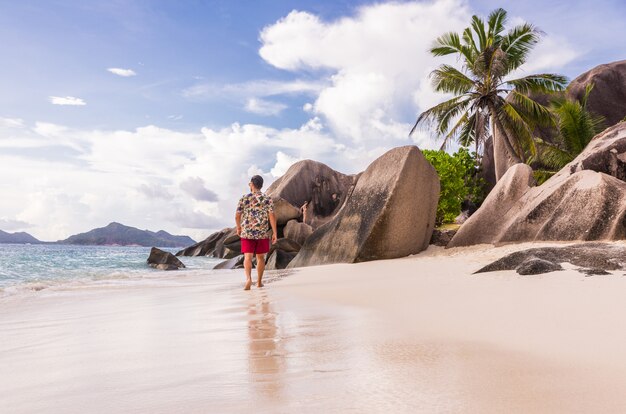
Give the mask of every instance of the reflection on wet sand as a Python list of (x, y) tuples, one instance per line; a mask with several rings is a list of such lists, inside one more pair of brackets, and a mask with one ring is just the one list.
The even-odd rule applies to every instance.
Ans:
[(283, 375), (285, 371), (284, 349), (285, 345), (279, 331), (277, 324), (277, 315), (266, 293), (262, 291), (250, 296), (248, 304), (248, 369), (250, 376), (258, 395), (273, 399), (278, 400), (283, 387)]

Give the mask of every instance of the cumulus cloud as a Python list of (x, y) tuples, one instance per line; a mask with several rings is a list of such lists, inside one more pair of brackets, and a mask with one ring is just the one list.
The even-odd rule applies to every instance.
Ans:
[[(28, 231), (40, 240), (58, 240), (112, 221), (153, 230), (163, 229), (172, 233), (189, 235), (198, 240), (221, 228), (232, 225), (234, 211), (238, 198), (246, 192), (250, 176), (257, 173), (263, 176), (267, 186), (284, 170), (298, 159), (309, 158), (320, 160), (344, 172), (358, 172), (377, 154), (369, 149), (349, 148), (332, 137), (317, 118), (313, 118), (298, 128), (277, 129), (259, 125), (236, 123), (223, 128), (204, 128), (195, 132), (181, 132), (150, 125), (130, 130), (90, 130), (40, 122), (14, 131), (11, 139), (0, 139), (0, 174), (3, 178), (0, 184), (3, 201), (0, 205), (0, 216), (34, 224)], [(51, 143), (70, 150), (64, 159), (51, 160), (26, 154), (18, 158), (11, 152), (26, 140), (33, 150), (44, 150)]]
[(51, 103), (55, 105), (78, 106), (82, 106), (86, 105), (86, 103), (83, 99), (75, 97), (70, 96), (62, 97), (54, 96), (50, 96), (49, 99)]
[(246, 101), (245, 109), (246, 111), (260, 115), (269, 116), (275, 116), (280, 114), (283, 110), (287, 108), (287, 105), (281, 103), (263, 99), (257, 98), (251, 98)]
[(277, 178), (285, 174), (288, 169), (295, 163), (302, 160), (303, 158), (293, 157), (279, 150), (276, 154), (276, 162), (270, 171), (271, 175), (275, 178)]
[(112, 73), (119, 76), (124, 77), (129, 77), (136, 76), (137, 74), (134, 70), (130, 69), (116, 68), (108, 68), (107, 70)]
[(192, 196), (195, 200), (202, 201), (214, 202), (218, 201), (218, 195), (214, 192), (206, 188), (205, 183), (203, 179), (199, 177), (191, 177), (180, 183), (180, 188), (187, 193)]
[(406, 140), (411, 125), (409, 119), (417, 115), (418, 110), (427, 108), (423, 102), (414, 102), (414, 92), (428, 82), (427, 76), (434, 66), (434, 60), (428, 50), (434, 39), (444, 31), (460, 30), (466, 26), (471, 14), (466, 2), (458, 0), (442, 0), (434, 2), (384, 3), (361, 7), (354, 16), (328, 22), (309, 12), (293, 11), (275, 23), (264, 28), (260, 34), (261, 46), (259, 53), (262, 58), (275, 67), (289, 71), (326, 69), (333, 72), (327, 85), (319, 93), (310, 110), (323, 117), (334, 132), (355, 142)]
[(7, 232), (20, 231), (26, 229), (33, 226), (33, 225), (24, 221), (20, 220), (11, 219), (5, 218), (0, 218), (0, 229)]
[(143, 183), (137, 187), (137, 191), (147, 197), (152, 199), (156, 199), (173, 200), (174, 196), (170, 193), (166, 187), (157, 183), (149, 184)]

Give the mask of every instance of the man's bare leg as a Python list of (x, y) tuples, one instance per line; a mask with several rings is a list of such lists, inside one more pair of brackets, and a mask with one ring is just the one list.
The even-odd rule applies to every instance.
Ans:
[(257, 287), (263, 287), (262, 279), (264, 271), (265, 265), (265, 254), (258, 254), (256, 255), (257, 261), (257, 274), (258, 276)]
[(251, 276), (252, 268), (252, 263), (253, 253), (244, 253), (244, 267), (246, 278), (246, 282), (244, 290), (250, 290), (252, 282)]

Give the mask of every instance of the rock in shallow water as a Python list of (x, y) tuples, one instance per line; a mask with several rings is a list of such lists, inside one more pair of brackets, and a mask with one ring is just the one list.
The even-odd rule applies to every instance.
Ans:
[(185, 265), (176, 257), (172, 253), (166, 252), (155, 247), (152, 247), (150, 254), (147, 260), (147, 264), (152, 267), (161, 270), (176, 270), (181, 268), (185, 268)]

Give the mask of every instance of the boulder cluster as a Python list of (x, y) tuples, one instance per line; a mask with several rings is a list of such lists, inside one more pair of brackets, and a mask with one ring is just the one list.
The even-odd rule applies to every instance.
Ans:
[[(274, 201), (278, 238), (267, 256), (266, 270), (334, 263), (348, 263), (401, 257), (420, 252), (427, 247), (434, 228), (439, 192), (439, 181), (436, 171), (416, 146), (406, 146), (392, 149), (374, 161), (364, 172), (354, 175), (342, 174), (319, 162), (308, 160), (297, 162), (265, 191)], [(243, 267), (243, 257), (240, 253), (240, 241), (235, 228), (227, 228), (213, 234), (203, 241), (178, 252), (176, 256), (207, 256), (228, 259), (215, 267), (223, 269)]]

